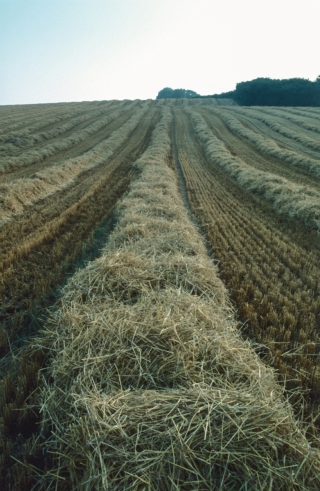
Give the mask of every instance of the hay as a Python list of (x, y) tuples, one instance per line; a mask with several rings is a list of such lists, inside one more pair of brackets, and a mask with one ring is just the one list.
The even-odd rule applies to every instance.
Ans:
[[(34, 149), (30, 149), (24, 152), (20, 153), (20, 155), (0, 158), (0, 173), (5, 173), (12, 170), (38, 162), (40, 162), (60, 151), (66, 150), (82, 142), (87, 138), (93, 135), (104, 128), (109, 123), (128, 110), (125, 108), (123, 109), (119, 109), (113, 112), (109, 115), (101, 118), (100, 117), (95, 121), (91, 123), (85, 128), (74, 132), (69, 136), (47, 144)], [(144, 102), (145, 110), (149, 106), (148, 102)], [(136, 106), (138, 102), (132, 102), (131, 106)]]
[[(75, 402), (76, 412), (72, 426), (65, 436), (80, 443), (73, 452), (64, 457), (74, 469), (74, 485), (84, 489), (82, 482), (88, 484), (86, 489), (181, 490), (283, 489), (283, 473), (288, 477), (288, 490), (301, 489), (297, 483), (298, 475), (296, 462), (292, 458), (284, 440), (284, 428), (288, 435), (292, 429), (283, 406), (277, 405), (277, 416), (281, 411), (284, 421), (280, 431), (273, 411), (274, 401), (260, 405), (246, 392), (227, 390), (216, 390), (209, 387), (199, 387), (194, 389), (171, 391), (146, 391), (122, 392), (101, 398), (96, 392), (89, 392), (87, 396)], [(75, 468), (74, 462), (85, 462), (91, 462), (83, 468), (79, 465)]]
[[(320, 194), (315, 190), (304, 185), (299, 185), (287, 179), (276, 174), (259, 170), (247, 164), (240, 158), (231, 154), (222, 141), (213, 135), (204, 119), (198, 113), (188, 108), (186, 110), (191, 117), (195, 127), (195, 131), (199, 139), (204, 145), (206, 153), (209, 159), (235, 180), (240, 186), (246, 190), (257, 194), (270, 201), (276, 213), (282, 214), (291, 218), (301, 220), (307, 227), (314, 228), (319, 230), (320, 223), (319, 219), (320, 213)], [(271, 141), (272, 145), (277, 146), (275, 142)], [(319, 171), (318, 162), (315, 168)], [(218, 115), (222, 117), (220, 111)], [(257, 135), (253, 131), (252, 134)]]
[[(269, 138), (261, 134), (258, 134), (254, 131), (248, 129), (237, 119), (226, 113), (215, 109), (215, 113), (219, 115), (231, 130), (248, 141), (254, 144), (259, 151), (268, 155), (279, 158), (280, 160), (289, 164), (308, 171), (316, 177), (319, 177), (320, 173), (319, 168), (319, 159), (310, 158), (295, 151), (281, 148), (274, 139)], [(277, 125), (277, 130), (281, 127), (281, 132), (305, 145), (310, 146), (315, 150), (319, 150), (319, 143), (290, 131), (282, 126)], [(276, 123), (272, 120), (271, 123), (274, 130)]]
[[(64, 188), (72, 185), (77, 177), (83, 172), (93, 168), (107, 161), (113, 155), (114, 151), (122, 145), (136, 126), (137, 126), (148, 109), (149, 105), (146, 102), (142, 107), (137, 109), (131, 117), (121, 127), (116, 130), (106, 139), (96, 145), (91, 149), (79, 156), (65, 160), (60, 163), (44, 169), (27, 178), (17, 179), (9, 184), (5, 184), (0, 187), (0, 221), (9, 219), (15, 214), (23, 212), (26, 207)], [(69, 145), (78, 143), (91, 134), (88, 130), (80, 130), (79, 142), (74, 135), (58, 142), (51, 146), (57, 149), (61, 142), (60, 150)], [(108, 117), (91, 125), (94, 129), (96, 124), (104, 126), (126, 111), (126, 109), (120, 109), (114, 112)], [(29, 161), (25, 160), (24, 165), (32, 163), (32, 160)], [(0, 173), (5, 169), (0, 163)]]
[[(208, 309), (208, 303), (195, 296), (191, 298), (189, 294), (173, 289), (153, 290), (142, 283), (143, 294), (133, 302), (122, 302), (108, 298), (101, 302), (73, 303), (64, 306), (54, 320), (53, 326), (63, 335), (51, 340), (50, 345), (55, 352), (55, 358), (58, 362), (53, 361), (56, 381), (59, 387), (72, 387), (75, 381), (77, 388), (69, 390), (77, 392), (84, 386), (88, 386), (88, 373), (94, 373), (93, 386), (97, 384), (96, 375), (99, 374), (99, 388), (107, 394), (122, 390), (148, 389), (153, 390), (188, 387), (194, 383), (212, 384), (214, 378), (226, 372), (227, 364), (229, 374), (224, 376), (223, 385), (229, 385), (234, 369), (233, 356), (229, 363), (227, 350), (222, 357), (226, 342), (224, 337), (227, 330), (233, 331), (233, 325), (226, 326), (225, 309)], [(241, 371), (241, 379), (251, 378), (253, 373), (257, 370), (256, 362), (250, 362), (243, 363)], [(70, 384), (70, 370), (75, 370)], [(237, 350), (237, 341), (232, 348)]]
[(177, 191), (174, 174), (163, 164), (171, 147), (168, 138), (172, 114), (164, 107), (162, 119), (154, 131), (150, 146), (137, 164), (142, 176), (117, 208), (118, 224), (100, 258), (75, 274), (64, 288), (61, 301), (52, 314), (44, 333), (35, 343), (34, 349), (47, 349), (50, 365), (41, 373), (44, 380), (41, 397), (42, 429), (52, 431), (43, 448), (53, 455), (55, 467), (40, 479), (36, 489), (119, 490), (257, 490), (293, 490), (320, 489), (320, 461), (318, 452), (312, 448), (294, 419), (291, 407), (276, 382), (272, 369), (264, 365), (250, 346), (239, 335), (223, 284), (216, 275), (216, 268), (207, 255), (201, 238), (189, 220)]
[[(78, 125), (94, 118), (95, 116), (97, 118), (106, 114), (106, 109), (95, 110), (87, 110), (84, 114), (72, 114), (72, 113), (61, 115), (53, 119), (47, 118), (39, 124), (31, 124), (34, 122), (28, 118), (28, 126), (19, 131), (8, 133), (3, 136), (0, 135), (1, 151), (9, 153), (10, 151), (14, 152), (19, 148), (23, 148), (39, 144), (44, 141), (50, 139), (55, 138), (71, 130)], [(43, 127), (54, 124), (54, 128), (44, 131)], [(63, 119), (63, 123), (59, 125), (55, 124)], [(69, 116), (67, 121), (64, 120)]]
[[(205, 296), (223, 305), (225, 301), (225, 288), (214, 272), (211, 261), (204, 257), (188, 257), (180, 253), (174, 254), (170, 251), (155, 256), (157, 244), (155, 244), (147, 250), (149, 256), (142, 254), (137, 255), (132, 250), (126, 250), (103, 256), (94, 263), (90, 264), (82, 274), (77, 274), (70, 280), (68, 291), (65, 291), (64, 300), (82, 303), (86, 302), (95, 303), (109, 297), (124, 302), (133, 302), (147, 290), (151, 295), (154, 290), (159, 290), (170, 287), (182, 290), (194, 295)], [(139, 246), (146, 244), (147, 240), (139, 242)], [(181, 248), (181, 243), (177, 243), (177, 248)]]
[[(146, 282), (141, 282), (143, 293), (135, 302), (123, 302), (108, 296), (92, 297), (83, 303), (66, 301), (48, 326), (47, 343), (50, 347), (52, 359), (50, 374), (55, 382), (43, 392), (43, 420), (50, 421), (55, 431), (49, 441), (50, 452), (63, 454), (63, 465), (60, 458), (60, 475), (65, 476), (67, 471), (73, 489), (141, 489), (142, 482), (149, 483), (147, 489), (226, 489), (274, 489), (313, 489), (310, 479), (315, 479), (319, 463), (316, 452), (310, 447), (295, 422), (289, 404), (285, 401), (270, 369), (264, 366), (248, 345), (239, 338), (233, 320), (224, 305), (217, 308), (216, 304), (177, 289), (148, 289)], [(302, 464), (303, 474), (298, 473)]]

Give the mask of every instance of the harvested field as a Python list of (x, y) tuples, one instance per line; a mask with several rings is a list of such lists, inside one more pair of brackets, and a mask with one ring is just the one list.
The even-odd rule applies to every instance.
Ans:
[[(128, 132), (124, 132), (122, 140), (118, 128), (111, 135), (109, 144), (98, 154), (99, 160), (95, 162), (96, 153), (91, 152), (89, 156), (80, 153), (79, 159), (87, 158), (89, 164), (94, 164), (71, 176), (62, 173), (60, 184), (52, 187), (45, 180), (40, 199), (35, 193), (30, 197), (22, 194), (26, 190), (25, 181), (20, 180), (19, 188), (22, 192), (19, 196), (20, 209), (12, 211), (0, 228), (0, 244), (1, 306), (0, 310), (1, 326), (1, 352), (3, 359), (1, 366), (4, 387), (1, 406), (1, 415), (4, 419), (3, 433), (6, 437), (3, 441), (3, 454), (7, 455), (7, 447), (15, 443), (19, 435), (23, 438), (29, 437), (29, 429), (24, 434), (25, 421), (31, 428), (37, 418), (33, 411), (26, 408), (25, 399), (34, 389), (36, 381), (36, 368), (41, 361), (36, 361), (29, 366), (29, 361), (21, 357), (17, 365), (16, 358), (12, 355), (21, 344), (25, 344), (29, 337), (39, 326), (48, 306), (54, 301), (56, 289), (74, 269), (83, 256), (95, 254), (95, 232), (102, 233), (110, 227), (114, 205), (127, 188), (136, 173), (131, 164), (147, 146), (153, 128), (159, 116), (156, 108), (151, 108), (148, 112), (144, 111), (144, 119), (140, 118), (129, 127), (130, 143), (127, 142)], [(2, 206), (2, 214), (8, 208)], [(70, 181), (64, 185), (63, 178)], [(18, 477), (22, 473), (17, 471)]]
[(42, 105), (0, 109), (0, 157), (3, 179), (0, 189), (0, 307), (1, 393), (0, 488), (11, 490), (197, 490), (320, 490), (320, 370), (319, 299), (320, 153), (320, 113), (311, 108), (241, 108), (223, 100), (191, 100), (123, 101)]
[[(240, 186), (214, 162), (209, 159), (202, 145), (190, 136), (193, 131), (192, 121), (184, 114), (176, 111), (176, 126), (177, 156), (183, 172), (191, 208), (199, 218), (215, 256), (219, 260), (221, 273), (236, 305), (240, 319), (244, 322), (245, 332), (253, 339), (267, 347), (269, 360), (287, 380), (287, 387), (309, 389), (310, 411), (319, 398), (319, 340), (318, 323), (320, 308), (318, 284), (319, 274), (319, 262), (318, 233), (304, 228), (302, 224), (294, 224), (275, 213), (272, 206), (255, 194), (248, 193)], [(299, 391), (295, 390), (294, 398), (299, 398)]]

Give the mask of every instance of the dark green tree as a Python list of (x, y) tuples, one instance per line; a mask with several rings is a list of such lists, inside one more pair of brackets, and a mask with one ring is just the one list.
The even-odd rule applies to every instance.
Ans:
[(161, 90), (160, 90), (158, 94), (156, 99), (171, 98), (188, 98), (199, 97), (199, 95), (195, 92), (191, 90), (187, 89), (174, 89), (167, 87)]
[(314, 82), (303, 78), (281, 79), (259, 78), (251, 81), (238, 83), (234, 92), (233, 98), (241, 105), (281, 106), (320, 106), (320, 87), (318, 80)]

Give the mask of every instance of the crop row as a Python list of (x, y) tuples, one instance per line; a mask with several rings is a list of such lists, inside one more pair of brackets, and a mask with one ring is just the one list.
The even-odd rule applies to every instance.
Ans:
[[(5, 220), (14, 214), (20, 212), (27, 206), (64, 187), (68, 186), (73, 183), (76, 177), (83, 172), (101, 164), (109, 159), (116, 148), (123, 144), (130, 134), (139, 123), (141, 119), (147, 110), (147, 106), (135, 111), (130, 118), (108, 137), (93, 147), (92, 149), (74, 158), (70, 158), (50, 167), (48, 166), (27, 178), (14, 180), (13, 182), (3, 184), (0, 188), (0, 220)], [(103, 121), (104, 126), (109, 122), (114, 120), (118, 114), (113, 114)], [(64, 143), (58, 141), (55, 147), (61, 149)], [(73, 139), (77, 144), (78, 140)]]
[(66, 118), (80, 114), (92, 107), (91, 103), (85, 106), (80, 103), (64, 103), (66, 104), (49, 105), (43, 105), (39, 107), (29, 106), (23, 106), (20, 111), (18, 110), (14, 111), (11, 107), (6, 110), (2, 106), (0, 109), (0, 115), (1, 119), (0, 126), (0, 136), (16, 131), (24, 131), (25, 128), (33, 128), (37, 130), (60, 121)]
[(50, 140), (54, 138), (59, 137), (65, 133), (73, 131), (75, 127), (81, 125), (87, 125), (96, 120), (101, 116), (110, 114), (119, 107), (109, 109), (108, 104), (106, 108), (97, 108), (88, 110), (72, 116), (71, 114), (63, 115), (59, 114), (60, 118), (52, 119), (50, 125), (50, 119), (45, 119), (45, 125), (33, 124), (24, 128), (20, 131), (11, 132), (4, 135), (0, 136), (1, 149), (1, 153), (5, 153), (10, 156), (20, 152), (21, 152), (20, 148), (24, 148), (36, 145), (46, 140)]
[(186, 108), (193, 121), (195, 131), (205, 148), (207, 156), (213, 164), (217, 165), (247, 191), (258, 194), (271, 202), (275, 211), (291, 218), (295, 218), (303, 222), (308, 226), (319, 229), (320, 198), (320, 194), (314, 189), (301, 185), (296, 184), (289, 180), (276, 174), (257, 169), (249, 165), (236, 155), (232, 155), (225, 146), (224, 142), (213, 135), (203, 117), (198, 114), (195, 109)]
[[(320, 312), (319, 257), (317, 186), (298, 186), (278, 175), (275, 158), (273, 175), (258, 169), (228, 151), (227, 142), (215, 137), (211, 129), (220, 117), (241, 114), (239, 108), (224, 110), (202, 99), (135, 102), (103, 103), (100, 110), (121, 112), (116, 119), (81, 142), (49, 157), (35, 174), (33, 164), (2, 178), (12, 177), (11, 184), (1, 185), (3, 219), (0, 231), (0, 374), (0, 488), (19, 491), (34, 489), (58, 490), (129, 489), (191, 489), (203, 490), (255, 489), (312, 490), (320, 488), (319, 440), (314, 436), (319, 426), (320, 342), (317, 330)], [(192, 223), (178, 192), (177, 167), (182, 193), (198, 218), (243, 326), (241, 331), (250, 341), (242, 340), (224, 287), (196, 226)], [(97, 255), (97, 232), (101, 233), (100, 246), (108, 239), (101, 257), (74, 274), (62, 291), (56, 291), (84, 260)], [(291, 406), (276, 381), (276, 374), (254, 353), (251, 343), (265, 360), (276, 368), (298, 417), (308, 426), (297, 425)], [(49, 138), (66, 124), (56, 121), (46, 125), (44, 116), (41, 120)], [(82, 115), (99, 113), (99, 103), (84, 104)], [(58, 145), (62, 135), (76, 133), (78, 124), (56, 136)], [(30, 338), (45, 322), (45, 329), (30, 346)], [(28, 129), (28, 119), (17, 109), (22, 126)], [(49, 315), (47, 309), (58, 297), (62, 296)], [(261, 158), (257, 145), (250, 147)], [(113, 221), (118, 223), (109, 237)], [(81, 114), (81, 103), (74, 108)]]
[[(308, 107), (300, 108), (279, 108), (281, 107), (273, 108), (265, 108), (264, 106), (263, 110), (265, 113), (273, 115), (276, 114), (281, 114), (283, 118), (292, 117), (292, 122), (298, 123), (305, 128), (314, 131), (319, 132), (319, 126), (307, 128), (309, 123), (313, 125), (319, 123), (320, 119), (320, 111), (315, 108)], [(306, 124), (305, 126), (304, 121)]]
[(0, 132), (1, 142), (3, 137), (12, 135), (17, 137), (27, 135), (32, 132), (37, 132), (51, 128), (60, 123), (79, 116), (86, 113), (93, 113), (102, 110), (106, 110), (117, 107), (119, 109), (134, 102), (132, 101), (117, 101), (112, 101), (89, 102), (73, 103), (49, 104), (31, 106), (22, 106), (21, 111), (15, 111), (11, 106), (8, 108), (0, 107)]
[[(256, 146), (259, 152), (276, 157), (290, 165), (306, 170), (313, 176), (320, 178), (320, 171), (319, 160), (299, 153), (293, 150), (281, 148), (274, 139), (265, 136), (247, 128), (236, 118), (228, 112), (220, 110), (214, 110), (225, 122), (231, 130), (248, 141)], [(301, 136), (300, 139), (306, 140), (306, 137)]]
[(252, 339), (264, 344), (267, 348), (269, 362), (278, 369), (289, 390), (296, 390), (291, 400), (297, 400), (305, 391), (305, 411), (311, 413), (319, 397), (320, 378), (319, 359), (320, 338), (317, 329), (320, 314), (319, 255), (316, 247), (312, 250), (293, 241), (294, 236), (281, 230), (286, 228), (281, 226), (282, 218), (273, 213), (273, 209), (262, 199), (245, 191), (220, 164), (218, 160), (211, 158), (211, 154), (203, 144), (202, 132), (197, 139), (192, 121), (197, 123), (198, 119), (189, 119), (185, 114), (177, 112), (177, 141), (179, 158), (183, 171), (192, 210), (199, 218), (214, 254), (219, 262), (222, 276), (235, 303), (246, 334)]
[(313, 133), (320, 133), (319, 121), (316, 117), (314, 118), (311, 113), (292, 113), (291, 108), (276, 108), (254, 107), (246, 108), (234, 107), (233, 109), (234, 113), (243, 115), (244, 116), (249, 116), (254, 118), (265, 117), (269, 116), (270, 123), (272, 122), (272, 118), (275, 118), (275, 120), (284, 120), (283, 123), (285, 126), (288, 122), (293, 123), (293, 127), (303, 135), (304, 133), (318, 137)]
[(262, 363), (249, 344), (239, 336), (222, 282), (217, 277), (216, 268), (207, 255), (203, 240), (184, 209), (173, 171), (169, 167), (172, 144), (170, 140), (172, 116), (169, 108), (165, 106), (148, 148), (134, 164), (140, 175), (130, 186), (130, 192), (117, 205), (118, 223), (100, 257), (73, 276), (63, 290), (63, 295), (47, 323), (46, 329), (33, 345), (32, 353), (44, 349), (48, 361), (39, 403), (42, 409), (42, 432), (48, 436), (42, 447), (52, 458), (52, 468), (38, 477), (38, 489), (120, 489), (140, 490), (142, 485), (154, 490), (198, 489), (228, 490), (242, 488), (267, 490), (273, 486), (284, 490), (301, 489), (320, 484), (318, 479), (319, 457), (309, 444), (294, 419), (290, 405), (283, 397), (272, 370)]
[[(260, 121), (276, 132), (312, 150), (319, 151), (320, 149), (320, 140), (318, 135), (315, 135), (305, 131), (295, 125), (290, 117), (282, 119), (281, 115), (272, 113), (272, 116), (267, 115), (262, 111), (241, 111), (240, 114), (245, 115), (250, 122), (251, 119)], [(314, 125), (314, 128), (320, 132), (320, 126)], [(316, 151), (314, 155), (317, 155)]]
[[(108, 116), (103, 117), (91, 123), (85, 128), (78, 131), (74, 131), (70, 136), (59, 139), (55, 142), (20, 153), (20, 155), (11, 157), (0, 157), (0, 173), (4, 173), (23, 166), (27, 166), (34, 163), (42, 161), (57, 153), (72, 147), (82, 142), (104, 128), (109, 123), (117, 117), (121, 115), (122, 112), (126, 111), (126, 108), (115, 111)], [(147, 108), (147, 102), (144, 107)]]
[[(313, 176), (305, 169), (292, 166), (276, 157), (262, 153), (258, 150), (256, 146), (233, 132), (229, 128), (220, 117), (205, 108), (200, 108), (196, 110), (204, 119), (213, 135), (223, 142), (227, 149), (233, 156), (237, 156), (245, 163), (255, 169), (285, 178), (289, 182), (295, 185), (303, 186), (320, 194), (320, 181)], [(281, 145), (290, 145), (290, 148), (300, 147), (300, 145), (282, 136), (280, 144), (279, 134), (273, 131), (261, 122), (241, 115), (242, 124), (254, 130), (272, 137)], [(318, 156), (318, 152), (312, 151), (314, 156)]]
[[(40, 351), (31, 357), (23, 351), (17, 353), (17, 349), (27, 343), (31, 335), (40, 327), (47, 308), (58, 295), (56, 288), (80, 265), (79, 261), (98, 254), (97, 248), (112, 226), (112, 213), (115, 204), (125, 191), (136, 173), (131, 164), (146, 148), (153, 128), (158, 119), (158, 111), (152, 108), (131, 130), (130, 134), (114, 150), (113, 154), (93, 168), (80, 174), (71, 186), (63, 188), (28, 207), (13, 220), (7, 222), (0, 228), (1, 278), (0, 340), (2, 360), (0, 364), (2, 379), (0, 383), (0, 415), (2, 423), (2, 437), (0, 451), (2, 474), (0, 484), (4, 489), (29, 490), (28, 478), (39, 449), (36, 445), (31, 449), (36, 438), (40, 438), (38, 432), (38, 411), (26, 405), (26, 400), (31, 405), (34, 398), (32, 394), (38, 382), (38, 371), (44, 360)], [(38, 465), (46, 465), (40, 454)], [(15, 462), (11, 454), (23, 463)]]

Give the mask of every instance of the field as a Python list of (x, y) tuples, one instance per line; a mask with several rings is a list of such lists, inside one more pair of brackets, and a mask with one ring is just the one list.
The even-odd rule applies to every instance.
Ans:
[(111, 101), (0, 107), (0, 419), (0, 488), (10, 490), (94, 490), (98, 489), (169, 490), (320, 490), (320, 332), (320, 108), (238, 107), (228, 100), (203, 99), (150, 101)]

